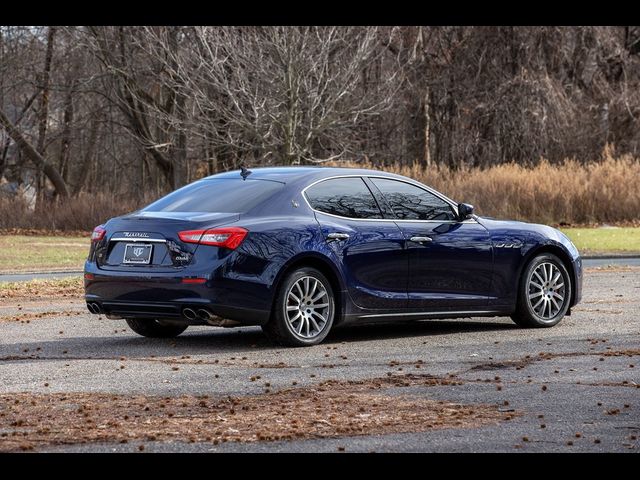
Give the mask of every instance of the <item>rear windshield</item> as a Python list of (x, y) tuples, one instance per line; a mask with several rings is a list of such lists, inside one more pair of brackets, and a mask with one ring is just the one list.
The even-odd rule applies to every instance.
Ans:
[(163, 197), (146, 207), (141, 211), (156, 212), (209, 212), (244, 213), (266, 200), (285, 186), (279, 182), (260, 180), (244, 180), (240, 179), (224, 179), (202, 180), (185, 186)]

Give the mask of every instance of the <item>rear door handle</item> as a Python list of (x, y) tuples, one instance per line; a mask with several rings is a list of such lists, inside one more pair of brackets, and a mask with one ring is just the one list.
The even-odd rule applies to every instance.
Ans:
[(433, 241), (431, 237), (425, 236), (414, 236), (410, 238), (410, 241), (417, 243), (426, 243), (431, 242)]
[(345, 240), (349, 238), (349, 234), (336, 232), (332, 232), (327, 235), (327, 240), (332, 241), (341, 240)]

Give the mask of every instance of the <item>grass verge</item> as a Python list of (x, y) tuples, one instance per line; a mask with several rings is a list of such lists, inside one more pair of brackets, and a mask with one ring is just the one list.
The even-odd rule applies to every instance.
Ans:
[(19, 235), (0, 236), (0, 272), (8, 272), (82, 269), (89, 250), (89, 239), (85, 237), (30, 236)]
[[(0, 273), (35, 271), (50, 271), (82, 269), (89, 249), (89, 239), (85, 237), (73, 237), (10, 235), (0, 236)], [(640, 228), (628, 227), (602, 227), (598, 228), (560, 228), (571, 239), (583, 255), (614, 254), (640, 254)]]
[(560, 229), (572, 240), (582, 255), (607, 254), (632, 254), (636, 253), (640, 254), (640, 228), (622, 227), (614, 227), (610, 228), (604, 227), (599, 228), (564, 228)]

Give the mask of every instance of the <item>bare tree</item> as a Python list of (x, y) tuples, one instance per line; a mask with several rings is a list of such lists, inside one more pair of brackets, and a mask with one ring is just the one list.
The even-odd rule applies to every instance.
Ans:
[[(390, 73), (384, 82), (366, 86), (367, 90), (363, 95), (362, 73), (390, 55), (380, 47), (382, 31), (376, 28), (314, 27), (194, 27), (181, 32), (182, 48), (176, 48), (154, 28), (147, 28), (149, 56), (157, 60), (167, 74), (161, 77), (166, 88), (189, 100), (190, 118), (167, 117), (167, 121), (178, 129), (186, 128), (192, 136), (205, 131), (206, 142), (214, 147), (214, 155), (227, 164), (245, 160), (295, 164), (303, 162), (317, 162), (360, 154), (357, 130), (369, 118), (378, 117), (390, 107), (399, 85), (400, 68), (394, 68), (395, 56), (387, 60)], [(168, 109), (156, 109), (156, 114), (166, 114)], [(235, 152), (235, 158), (227, 158), (230, 150)]]
[(0, 176), (14, 183), (41, 171), (46, 177), (45, 185), (64, 197), (67, 192), (107, 192), (140, 199), (147, 195), (159, 195), (200, 176), (234, 168), (243, 162), (250, 165), (311, 164), (332, 160), (368, 160), (377, 165), (393, 162), (447, 165), (454, 168), (483, 167), (510, 161), (531, 165), (545, 158), (553, 162), (572, 157), (581, 161), (598, 160), (606, 145), (615, 145), (616, 153), (640, 155), (640, 27), (180, 27), (72, 27), (0, 26)]
[(48, 162), (11, 122), (2, 110), (0, 110), (0, 123), (6, 130), (11, 137), (39, 169), (41, 169), (46, 176), (53, 184), (58, 194), (64, 197), (68, 196), (68, 192), (66, 184), (56, 168)]

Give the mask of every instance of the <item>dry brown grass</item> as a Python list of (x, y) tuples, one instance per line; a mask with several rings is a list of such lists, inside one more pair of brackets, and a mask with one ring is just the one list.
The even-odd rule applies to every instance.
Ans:
[[(554, 166), (545, 160), (535, 167), (529, 168), (515, 164), (505, 164), (483, 169), (470, 168), (454, 171), (445, 166), (435, 166), (427, 168), (417, 163), (411, 166), (389, 165), (384, 169), (416, 179), (442, 192), (456, 201), (470, 203), (476, 207), (477, 213), (489, 216), (552, 224), (574, 224), (632, 222), (640, 219), (640, 160), (629, 156), (614, 157), (610, 151), (605, 150), (602, 161), (584, 164), (570, 159)], [(338, 165), (365, 168), (377, 168), (371, 164), (353, 163), (347, 164), (343, 162)]]
[[(570, 224), (617, 223), (637, 225), (640, 220), (640, 159), (625, 155), (616, 157), (611, 148), (604, 150), (601, 161), (583, 164), (575, 160), (567, 160), (559, 164), (551, 164), (544, 160), (533, 168), (515, 164), (504, 164), (485, 169), (473, 168), (453, 170), (446, 166), (426, 167), (422, 164), (377, 166), (370, 163), (340, 162), (332, 165), (348, 167), (372, 168), (400, 173), (429, 185), (456, 200), (474, 204), (478, 213), (490, 216), (553, 224)], [(149, 203), (153, 199), (135, 200), (98, 193), (42, 205), (34, 212), (29, 212), (22, 202), (0, 198), (0, 229), (26, 229), (76, 231), (88, 231), (112, 217), (133, 211)]]
[(121, 215), (135, 210), (149, 203), (102, 194), (92, 195), (84, 194), (76, 198), (62, 199), (40, 203), (34, 211), (29, 211), (24, 202), (16, 199), (9, 199), (0, 197), (0, 229), (20, 229), (48, 231), (90, 231), (96, 226), (115, 216)]

